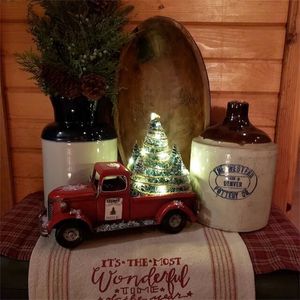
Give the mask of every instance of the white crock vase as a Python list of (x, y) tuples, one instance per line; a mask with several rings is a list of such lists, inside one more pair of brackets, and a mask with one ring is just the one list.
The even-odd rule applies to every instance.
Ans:
[(228, 102), (226, 118), (223, 123), (209, 128), (201, 136), (194, 139), (192, 143), (190, 171), (193, 185), (200, 199), (199, 212), (199, 220), (202, 224), (227, 231), (246, 232), (257, 230), (267, 225), (271, 206), (276, 159), (277, 147), (265, 133), (251, 125), (248, 119), (248, 104), (239, 102)]
[(48, 193), (55, 188), (63, 185), (74, 184), (83, 184), (88, 182), (94, 163), (100, 161), (117, 161), (117, 139), (116, 134), (113, 128), (105, 123), (101, 123), (97, 122), (98, 109), (98, 102), (89, 100), (84, 97), (79, 97), (75, 99), (70, 99), (56, 96), (58, 97), (51, 97), (51, 102), (53, 106), (55, 121), (45, 127), (42, 133), (43, 171), (44, 183), (44, 203), (47, 208)]

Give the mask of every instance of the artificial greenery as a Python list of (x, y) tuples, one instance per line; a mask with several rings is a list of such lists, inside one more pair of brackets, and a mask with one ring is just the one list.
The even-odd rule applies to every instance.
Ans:
[[(116, 94), (116, 73), (121, 49), (131, 36), (122, 32), (122, 27), (127, 21), (127, 17), (132, 7), (127, 5), (122, 5), (120, 0), (30, 0), (28, 7), (28, 19), (29, 31), (32, 35), (38, 51), (29, 50), (21, 54), (17, 54), (17, 59), (23, 70), (30, 72), (37, 84), (45, 94), (62, 96), (73, 98), (84, 95), (93, 100), (99, 100), (104, 94), (114, 101)], [(43, 12), (41, 16), (36, 11), (36, 7), (41, 7)]]

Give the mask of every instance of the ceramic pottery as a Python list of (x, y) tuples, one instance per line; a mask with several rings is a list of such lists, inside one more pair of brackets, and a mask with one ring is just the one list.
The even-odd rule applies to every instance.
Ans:
[(168, 137), (170, 145), (176, 144), (181, 153), (185, 164), (189, 166), (191, 141), (194, 137), (199, 135), (209, 123), (210, 103), (209, 85), (205, 66), (200, 51), (191, 36), (185, 28), (174, 20), (164, 17), (153, 17), (141, 23), (134, 31), (135, 36), (124, 50), (121, 56), (119, 79), (119, 86), (120, 90), (115, 118), (116, 129), (119, 137), (119, 152), (124, 163), (126, 165), (136, 141), (141, 146), (148, 127), (151, 112), (154, 112), (160, 115), (162, 124)]
[(91, 101), (84, 97), (80, 97), (75, 99), (68, 99), (61, 97), (51, 97), (51, 101), (54, 111), (55, 122), (50, 124), (45, 127), (42, 134), (43, 169), (45, 206), (49, 192), (55, 188), (64, 185), (82, 183), (87, 182), (92, 171), (94, 163), (100, 161), (117, 161), (117, 139), (114, 129), (106, 124), (102, 123), (98, 123), (96, 119), (98, 103), (95, 101)]
[(275, 170), (277, 147), (264, 132), (254, 127), (248, 120), (248, 103), (234, 102), (228, 102), (226, 117), (222, 124), (211, 127), (204, 131), (202, 135), (194, 139), (192, 143), (190, 171), (193, 185), (200, 199), (200, 209), (199, 218), (200, 222), (208, 226), (229, 231), (246, 232), (260, 229), (267, 224), (271, 207), (273, 186)]

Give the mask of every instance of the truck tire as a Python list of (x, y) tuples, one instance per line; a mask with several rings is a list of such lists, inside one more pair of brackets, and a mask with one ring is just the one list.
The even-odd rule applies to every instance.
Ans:
[(185, 227), (187, 218), (185, 214), (182, 212), (178, 210), (175, 210), (168, 212), (164, 217), (161, 225), (163, 230), (167, 231), (166, 232), (174, 234), (179, 232)]
[(84, 225), (77, 221), (71, 220), (72, 221), (67, 221), (61, 224), (56, 230), (55, 236), (57, 241), (60, 246), (67, 248), (73, 248), (77, 246), (83, 242), (85, 240), (86, 236), (86, 232), (84, 226)]

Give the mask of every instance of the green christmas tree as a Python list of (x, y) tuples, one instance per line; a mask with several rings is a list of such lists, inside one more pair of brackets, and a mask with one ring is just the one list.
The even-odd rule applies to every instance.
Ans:
[(168, 144), (168, 140), (164, 130), (161, 124), (159, 115), (152, 113), (148, 130), (141, 149), (136, 145), (134, 146), (132, 156), (129, 161), (128, 167), (132, 172), (132, 191), (133, 195), (152, 195), (173, 193), (187, 191), (191, 189), (188, 170), (184, 166), (180, 153), (175, 145), (170, 149)]
[(176, 176), (181, 175), (181, 173), (186, 173), (188, 172), (183, 162), (181, 155), (176, 146), (177, 145), (173, 145), (173, 146), (170, 159), (171, 160), (172, 168), (171, 173)]
[(115, 207), (113, 207), (110, 213), (110, 215), (116, 215), (116, 212)]
[(140, 155), (140, 149), (137, 143), (136, 142), (133, 148), (132, 155), (128, 163), (127, 167), (131, 172), (133, 168), (133, 167), (135, 164), (137, 159)]

